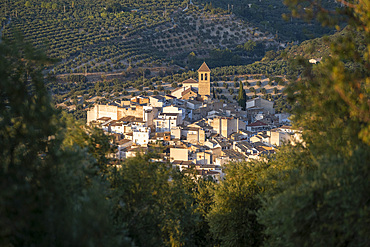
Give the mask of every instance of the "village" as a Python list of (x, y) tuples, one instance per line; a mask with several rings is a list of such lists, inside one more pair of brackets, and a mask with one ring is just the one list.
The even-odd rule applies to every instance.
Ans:
[(113, 158), (122, 159), (133, 157), (140, 153), (148, 153), (150, 145), (163, 145), (163, 151), (160, 155), (160, 161), (168, 162), (185, 172), (192, 172), (197, 177), (211, 176), (215, 182), (223, 178), (222, 166), (230, 162), (238, 162), (264, 158), (269, 155), (274, 154), (277, 147), (286, 143), (295, 143), (301, 141), (301, 131), (290, 127), (289, 114), (285, 113), (275, 114), (273, 101), (263, 99), (259, 97), (247, 100), (245, 110), (237, 104), (226, 103), (213, 98), (210, 91), (211, 79), (211, 72), (205, 61), (198, 70), (198, 80), (190, 78), (182, 82), (182, 86), (173, 90), (169, 95), (135, 96), (130, 99), (105, 105), (97, 104), (87, 112), (87, 124), (96, 127), (103, 129), (105, 133), (114, 136), (112, 144), (118, 146)]

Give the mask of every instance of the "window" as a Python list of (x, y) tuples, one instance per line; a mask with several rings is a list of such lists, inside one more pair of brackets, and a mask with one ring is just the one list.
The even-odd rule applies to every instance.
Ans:
[(205, 80), (207, 80), (207, 73), (205, 73)]
[(201, 74), (201, 80), (203, 80), (203, 74)]

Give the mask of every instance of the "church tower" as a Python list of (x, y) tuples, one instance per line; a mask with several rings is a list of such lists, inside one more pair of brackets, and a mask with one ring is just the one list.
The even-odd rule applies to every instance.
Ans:
[(210, 97), (210, 75), (211, 71), (205, 62), (200, 66), (200, 67), (198, 70), (198, 74), (199, 78), (198, 83), (198, 92), (200, 96), (204, 99), (208, 97)]

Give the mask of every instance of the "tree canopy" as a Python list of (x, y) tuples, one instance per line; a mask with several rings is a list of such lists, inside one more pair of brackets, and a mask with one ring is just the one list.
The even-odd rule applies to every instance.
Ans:
[(243, 84), (240, 80), (239, 85), (239, 91), (238, 98), (237, 98), (239, 106), (241, 106), (243, 111), (244, 110), (246, 109), (246, 102), (247, 98), (245, 97), (247, 97), (245, 91), (243, 87)]
[(95, 162), (93, 157), (84, 149), (80, 148), (76, 145), (64, 145), (63, 141), (65, 137), (65, 123), (60, 120), (60, 114), (52, 107), (43, 79), (41, 71), (44, 65), (50, 61), (39, 52), (35, 52), (30, 45), (17, 39), (10, 44), (6, 41), (2, 41), (0, 45), (0, 141), (1, 151), (0, 155), (1, 165), (0, 173), (1, 181), (0, 206), (0, 244), (4, 246), (37, 246), (74, 245), (78, 246), (91, 245), (110, 245), (130, 243), (124, 240), (124, 236), (117, 237), (113, 220), (109, 213), (110, 203), (105, 196), (107, 187), (96, 174)]
[[(344, 7), (333, 13), (313, 2), (287, 0), (287, 4), (293, 9), (293, 14), (309, 18), (315, 17), (328, 24), (337, 24), (344, 20), (348, 23), (345, 31), (333, 39), (330, 55), (317, 64), (310, 64), (305, 57), (295, 60), (297, 72), (287, 86), (286, 96), (291, 102), (294, 127), (302, 129), (302, 138), (278, 149), (276, 154), (254, 162), (231, 163), (225, 167), (226, 177), (217, 184), (208, 179), (192, 180), (168, 164), (154, 161), (154, 155), (143, 155), (124, 161), (113, 161), (109, 154), (114, 151), (109, 139), (102, 131), (84, 126), (63, 115), (52, 106), (44, 81), (42, 70), (51, 61), (23, 41), (15, 39), (10, 43), (4, 39), (0, 44), (0, 231), (0, 245), (5, 246), (182, 246), (369, 246), (370, 192), (370, 45), (370, 21), (367, 9), (370, 0), (361, 0), (351, 3), (342, 1)], [(243, 93), (243, 84), (239, 82), (239, 90)]]

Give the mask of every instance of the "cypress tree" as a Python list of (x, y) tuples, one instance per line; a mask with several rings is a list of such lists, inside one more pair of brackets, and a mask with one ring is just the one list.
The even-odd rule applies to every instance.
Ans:
[(238, 101), (239, 106), (243, 107), (242, 108), (242, 110), (245, 110), (246, 108), (246, 94), (244, 88), (243, 90), (243, 86), (242, 82), (239, 82), (239, 92), (237, 101)]

